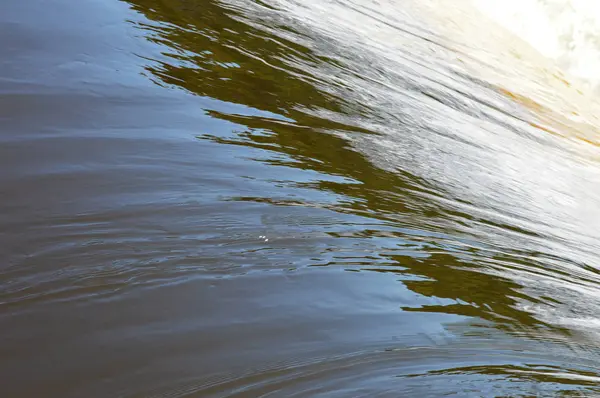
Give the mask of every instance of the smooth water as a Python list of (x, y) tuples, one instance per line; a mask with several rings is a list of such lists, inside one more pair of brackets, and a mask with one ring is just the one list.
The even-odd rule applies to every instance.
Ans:
[(592, 80), (572, 72), (508, 26), (481, 1), (313, 0), (57, 0), (3, 1), (0, 19), (0, 375), (2, 397), (541, 397), (600, 395), (600, 190), (600, 156), (596, 99)]

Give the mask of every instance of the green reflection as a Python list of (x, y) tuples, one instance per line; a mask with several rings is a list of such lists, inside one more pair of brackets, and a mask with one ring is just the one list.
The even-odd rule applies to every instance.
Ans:
[[(242, 22), (242, 15), (224, 7), (215, 1), (185, 1), (181, 0), (147, 1), (142, 0), (131, 2), (133, 8), (159, 24), (138, 24), (149, 32), (148, 39), (167, 46), (172, 50), (167, 54), (171, 62), (161, 62), (148, 66), (148, 70), (164, 83), (181, 87), (193, 93), (229, 102), (241, 104), (290, 117), (302, 125), (314, 126), (315, 118), (297, 110), (300, 106), (309, 109), (324, 109), (339, 113), (344, 107), (343, 100), (316, 88), (319, 80), (303, 70), (290, 65), (294, 62), (307, 66), (322, 63), (324, 59), (315, 55), (308, 49), (292, 41), (276, 37)], [(318, 124), (325, 123), (325, 127), (337, 128), (337, 123), (321, 119)], [(290, 30), (289, 26), (277, 28)]]
[[(422, 248), (425, 256), (389, 256), (390, 262), (400, 265), (394, 272), (420, 276), (423, 280), (403, 282), (412, 290), (424, 296), (456, 300), (457, 304), (409, 308), (405, 310), (451, 313), (491, 320), (507, 328), (549, 327), (517, 307), (517, 300), (536, 301), (521, 292), (521, 287), (513, 281), (484, 272), (476, 253), (470, 253), (469, 260), (452, 252), (432, 254), (427, 251), (433, 247), (440, 249), (439, 240), (457, 233), (451, 226), (472, 216), (446, 208), (436, 201), (426, 199), (423, 195), (443, 196), (445, 192), (402, 170), (391, 172), (376, 167), (335, 132), (368, 134), (372, 132), (323, 118), (316, 117), (305, 110), (325, 110), (342, 115), (354, 106), (319, 88), (319, 80), (310, 74), (310, 67), (327, 61), (302, 45), (268, 33), (245, 22), (242, 14), (215, 1), (153, 0), (130, 1), (134, 8), (156, 23), (138, 25), (148, 33), (149, 39), (167, 46), (169, 62), (156, 62), (146, 68), (164, 84), (178, 86), (192, 93), (246, 106), (288, 117), (287, 121), (255, 116), (224, 114), (212, 110), (210, 116), (245, 126), (247, 130), (228, 137), (205, 136), (201, 138), (225, 144), (264, 149), (286, 155), (287, 161), (278, 157), (270, 163), (345, 177), (346, 182), (322, 181), (296, 184), (343, 196), (347, 200), (335, 207), (336, 211), (374, 218), (400, 228), (410, 228), (431, 233), (429, 243), (426, 234), (418, 238), (426, 244)], [(245, 199), (282, 204), (286, 203), (262, 197)], [(270, 26), (270, 28), (292, 32), (290, 27)], [(290, 65), (290, 60), (307, 67), (301, 69)], [(400, 238), (415, 238), (409, 234), (395, 233)], [(377, 231), (369, 231), (366, 235), (377, 236)]]
[[(435, 312), (475, 317), (491, 321), (505, 331), (522, 333), (527, 328), (535, 338), (535, 331), (542, 328), (567, 337), (570, 332), (544, 323), (519, 308), (519, 303), (539, 301), (524, 293), (518, 283), (490, 272), (493, 267), (501, 262), (519, 261), (509, 255), (492, 255), (473, 249), (444, 250), (443, 240), (458, 232), (455, 226), (472, 219), (471, 215), (457, 212), (428, 197), (444, 197), (444, 192), (425, 181), (402, 170), (391, 172), (376, 167), (337, 133), (370, 134), (374, 132), (317, 116), (312, 111), (326, 111), (340, 115), (339, 120), (348, 120), (352, 112), (362, 112), (361, 106), (338, 97), (323, 88), (319, 79), (310, 73), (310, 68), (329, 61), (297, 43), (268, 33), (244, 22), (243, 15), (214, 1), (154, 0), (130, 1), (134, 8), (156, 23), (138, 25), (148, 33), (149, 39), (167, 46), (169, 61), (155, 62), (146, 68), (163, 84), (173, 85), (198, 95), (238, 104), (284, 116), (288, 120), (210, 112), (210, 116), (247, 127), (244, 131), (224, 137), (206, 135), (199, 138), (224, 144), (263, 149), (285, 155), (266, 161), (275, 165), (316, 171), (323, 174), (345, 177), (346, 181), (297, 182), (296, 185), (335, 194), (347, 199), (334, 207), (335, 211), (376, 219), (398, 230), (386, 234), (422, 244), (414, 246), (424, 255), (416, 256), (381, 254), (398, 268), (385, 271), (421, 277), (403, 282), (409, 289), (425, 297), (451, 299), (455, 304), (405, 307), (406, 311)], [(259, 196), (239, 198), (283, 205), (287, 203), (275, 199)], [(381, 231), (364, 231), (358, 238), (379, 238)], [(426, 231), (417, 237), (401, 230)], [(272, 26), (270, 28), (291, 31), (290, 27)], [(529, 266), (538, 267), (533, 261)]]

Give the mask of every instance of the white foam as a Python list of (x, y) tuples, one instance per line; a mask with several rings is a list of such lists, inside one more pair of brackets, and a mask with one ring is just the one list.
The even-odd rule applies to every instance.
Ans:
[(476, 6), (488, 16), (520, 38), (526, 41), (543, 55), (555, 61), (567, 74), (586, 81), (593, 87), (600, 86), (600, 0), (472, 0)]

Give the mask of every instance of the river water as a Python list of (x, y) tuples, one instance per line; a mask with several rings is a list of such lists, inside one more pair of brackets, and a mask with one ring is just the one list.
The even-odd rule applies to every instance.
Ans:
[(528, 1), (515, 2), (428, 0), (128, 0), (3, 0), (0, 21), (0, 369), (2, 397), (468, 397), (600, 396), (600, 190), (600, 158), (594, 48), (598, 35), (582, 1)]

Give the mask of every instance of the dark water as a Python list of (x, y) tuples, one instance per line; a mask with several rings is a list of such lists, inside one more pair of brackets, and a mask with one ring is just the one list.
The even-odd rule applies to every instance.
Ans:
[(416, 2), (396, 2), (152, 0), (3, 1), (0, 16), (0, 383), (1, 397), (407, 397), (446, 396), (469, 397), (600, 396), (598, 343), (600, 202), (598, 150), (591, 142), (571, 139), (567, 130), (538, 128), (545, 115), (456, 61), (459, 47), (424, 20)]

